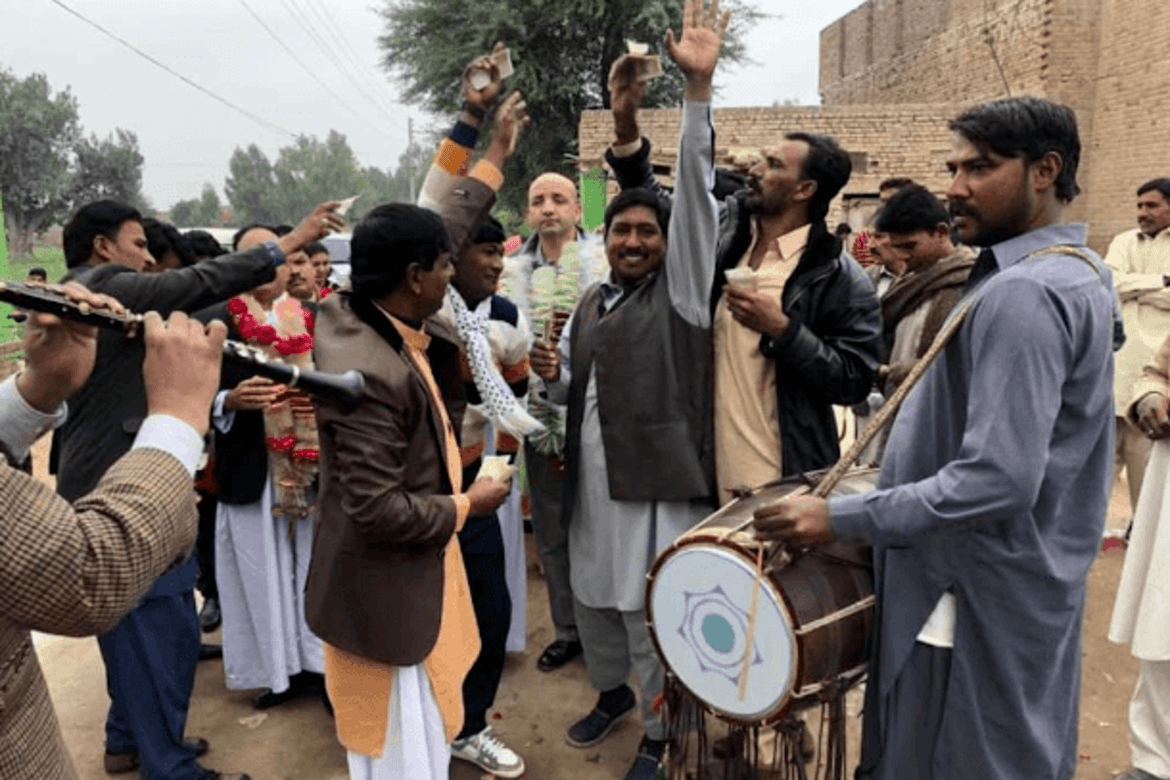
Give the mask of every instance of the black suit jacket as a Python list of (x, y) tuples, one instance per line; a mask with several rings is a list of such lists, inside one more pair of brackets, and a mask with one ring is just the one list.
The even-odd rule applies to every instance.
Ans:
[[(226, 434), (214, 428), (215, 475), (219, 489), (218, 501), (234, 505), (252, 504), (260, 500), (269, 473), (263, 413), (257, 410), (237, 410), (234, 416), (232, 427)], [(197, 318), (206, 323), (217, 319), (228, 325), (228, 339), (241, 340), (225, 301), (193, 314)], [(229, 360), (224, 363), (221, 375), (221, 390), (231, 390), (244, 380), (255, 375), (255, 371), (243, 364)], [(316, 316), (317, 305), (310, 302), (301, 304)]]
[[(66, 423), (54, 434), (59, 454), (57, 492), (71, 502), (94, 489), (107, 468), (129, 450), (147, 409), (142, 374), (144, 347), (141, 340), (131, 340), (115, 330), (104, 330), (99, 334), (96, 366), (87, 384), (68, 401), (69, 413)], [(157, 311), (165, 317), (175, 310), (195, 311), (273, 280), (274, 269), (266, 249), (260, 248), (205, 261), (189, 267), (155, 274), (141, 274), (119, 264), (76, 268), (66, 278), (78, 281), (92, 290), (113, 296), (134, 312)]]

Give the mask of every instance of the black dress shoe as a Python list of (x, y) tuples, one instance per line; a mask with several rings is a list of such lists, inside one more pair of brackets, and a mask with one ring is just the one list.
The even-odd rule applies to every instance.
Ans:
[(204, 633), (209, 633), (214, 631), (221, 625), (222, 619), (219, 603), (217, 598), (207, 598), (204, 602), (199, 614), (199, 620), (201, 628)]
[(636, 699), (632, 689), (623, 684), (618, 689), (602, 693), (596, 707), (586, 716), (570, 726), (566, 733), (566, 742), (572, 747), (587, 748), (603, 740), (612, 730), (616, 724), (635, 709)]
[(223, 654), (222, 645), (216, 644), (201, 643), (199, 649), (198, 660), (201, 661), (222, 658)]
[(282, 693), (276, 693), (267, 687), (253, 697), (252, 702), (255, 709), (264, 710), (284, 703), (298, 696), (300, 692), (293, 687), (291, 687)]
[(245, 773), (225, 773), (213, 770), (200, 766), (199, 769), (201, 774), (197, 776), (197, 780), (251, 780), (250, 776)]
[[(106, 751), (103, 760), (103, 767), (107, 774), (118, 774), (127, 773), (138, 769), (140, 760), (138, 752), (114, 753)], [(207, 740), (203, 738), (195, 738), (184, 742), (185, 747), (193, 751), (197, 758), (206, 754), (210, 748)]]
[(540, 671), (547, 672), (557, 669), (581, 654), (582, 650), (581, 642), (576, 640), (571, 641), (558, 639), (545, 648), (537, 662), (537, 667)]

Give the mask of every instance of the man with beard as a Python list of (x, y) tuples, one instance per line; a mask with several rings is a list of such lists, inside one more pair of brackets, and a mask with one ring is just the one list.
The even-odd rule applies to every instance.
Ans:
[[(762, 150), (763, 160), (750, 170), (751, 192), (734, 194), (722, 201), (714, 280), (710, 303), (713, 316), (715, 411), (715, 457), (720, 504), (730, 501), (736, 488), (752, 487), (833, 464), (839, 456), (837, 425), (832, 405), (850, 405), (866, 399), (879, 366), (881, 328), (879, 304), (871, 281), (825, 224), (830, 202), (849, 179), (852, 162), (833, 138), (816, 134), (789, 132), (778, 146)], [(616, 140), (606, 158), (624, 188), (640, 186), (659, 190), (649, 163), (650, 143), (639, 135), (637, 121), (638, 95), (614, 97)]]
[(1078, 700), (1086, 577), (1097, 552), (1109, 495), (1113, 434), (1113, 349), (1120, 328), (1109, 269), (1085, 245), (1086, 227), (1061, 222), (1065, 207), (1076, 195), (1080, 144), (1074, 112), (1036, 97), (982, 103), (954, 119), (948, 197), (962, 242), (984, 246), (968, 278), (971, 308), (960, 330), (908, 398), (893, 427), (877, 491), (829, 500), (793, 497), (756, 511), (755, 527), (766, 538), (802, 546), (841, 541), (873, 544), (877, 606), (858, 778), (1027, 780), (1071, 778), (1077, 768)]

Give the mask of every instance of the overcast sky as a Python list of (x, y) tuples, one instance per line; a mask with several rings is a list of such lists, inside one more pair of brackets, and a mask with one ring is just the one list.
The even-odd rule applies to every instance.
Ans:
[[(69, 86), (79, 103), (82, 127), (103, 136), (120, 126), (136, 132), (144, 159), (144, 192), (156, 207), (166, 209), (179, 199), (197, 197), (206, 181), (222, 195), (229, 157), (235, 148), (256, 142), (271, 158), (299, 132), (324, 138), (333, 127), (346, 135), (361, 164), (393, 169), (406, 145), (408, 116), (414, 116), (416, 128), (434, 120), (417, 109), (397, 103), (397, 87), (380, 73), (375, 37), (383, 30), (374, 0), (60, 0), (68, 6), (209, 91), (254, 114), (268, 125), (244, 116), (167, 73), (48, 0), (18, 0), (0, 11), (5, 33), (0, 65), (22, 76), (42, 71), (56, 90)], [(817, 104), (818, 32), (862, 0), (826, 0), (813, 4), (774, 0), (755, 0), (763, 10), (783, 17), (766, 21), (747, 38), (748, 54), (758, 64), (722, 71), (717, 106), (767, 105), (788, 99)], [(250, 7), (326, 87), (311, 78), (247, 11)], [(324, 23), (326, 8), (333, 22)]]

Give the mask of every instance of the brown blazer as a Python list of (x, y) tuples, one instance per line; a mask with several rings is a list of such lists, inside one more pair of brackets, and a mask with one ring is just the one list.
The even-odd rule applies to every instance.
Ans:
[(73, 636), (95, 635), (114, 627), (150, 587), (158, 575), (194, 544), (197, 518), (192, 479), (177, 458), (159, 450), (142, 448), (129, 451), (109, 469), (94, 491), (70, 505), (47, 486), (6, 465), (0, 464), (0, 503), (4, 517), (0, 532), (0, 778), (7, 780), (52, 780), (75, 777), (30, 636), (30, 630)]
[[(445, 546), (456, 528), (456, 512), (444, 452), (446, 441), (438, 411), (432, 406), (425, 382), (403, 350), (402, 338), (387, 317), (372, 304), (342, 290), (322, 302), (316, 323), (314, 357), (317, 369), (334, 372), (356, 369), (366, 376), (366, 394), (358, 408), (347, 410), (324, 402), (317, 409), (320, 438), (320, 489), (310, 568), (306, 585), (306, 622), (329, 645), (384, 663), (407, 667), (422, 662), (435, 646), (442, 614)], [(429, 320), (423, 326), (432, 338), (427, 355), (456, 433), (460, 430), (465, 406), (457, 334), (439, 321)], [(471, 229), (494, 203), (494, 191), (476, 179), (460, 178), (443, 202), (443, 215), (457, 256), (465, 248)]]

